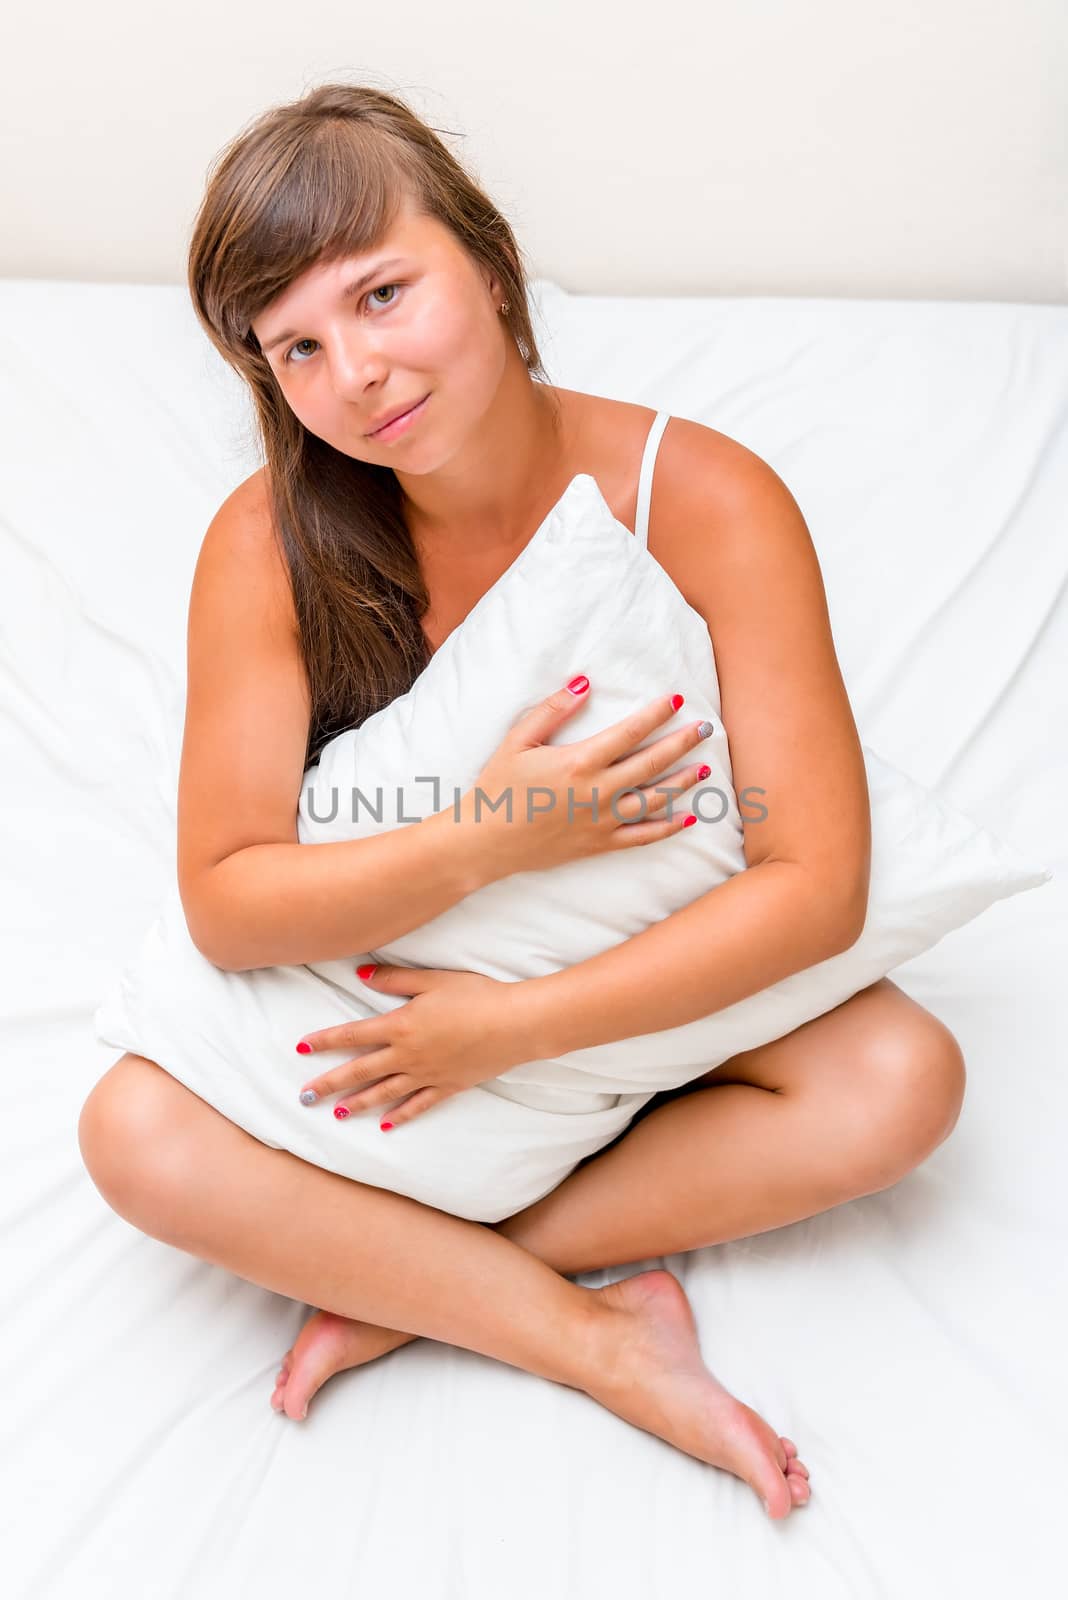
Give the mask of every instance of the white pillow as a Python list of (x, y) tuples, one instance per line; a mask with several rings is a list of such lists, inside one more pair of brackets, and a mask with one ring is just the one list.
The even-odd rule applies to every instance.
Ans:
[[(684, 693), (680, 721), (708, 718), (714, 733), (686, 759), (705, 758), (713, 776), (678, 803), (709, 819), (651, 845), (517, 875), (489, 885), (401, 939), (342, 960), (230, 973), (213, 966), (192, 945), (175, 887), (143, 944), (93, 1018), (102, 1041), (148, 1056), (260, 1141), (332, 1170), (477, 1221), (496, 1222), (549, 1193), (584, 1158), (611, 1142), (655, 1092), (687, 1082), (738, 1052), (775, 1039), (835, 1006), (1001, 899), (1049, 880), (1050, 872), (1024, 863), (991, 835), (864, 748), (872, 811), (872, 870), (867, 925), (851, 949), (689, 1024), (522, 1064), (441, 1104), (385, 1135), (378, 1130), (384, 1107), (338, 1122), (330, 1101), (303, 1108), (297, 1090), (312, 1072), (293, 1047), (303, 1032), (396, 1009), (408, 999), (378, 993), (355, 977), (354, 964), (367, 957), (389, 963), (476, 971), (510, 982), (549, 973), (608, 949), (665, 917), (747, 865), (708, 628), (657, 562), (612, 515), (592, 476), (576, 476), (523, 551), (433, 656), (409, 692), (328, 744), (302, 781), (297, 834), (304, 844), (368, 836), (440, 811), (469, 788), (518, 715), (580, 671), (591, 677), (590, 700), (567, 721), (554, 742), (584, 739), (663, 693)], [(317, 1054), (315, 1072), (343, 1064), (352, 1049)]]
[[(587, 700), (550, 742), (563, 745), (591, 736), (662, 694), (682, 692), (685, 705), (637, 748), (688, 722), (709, 719), (714, 732), (685, 757), (711, 766), (711, 777), (674, 802), (676, 812), (697, 810), (698, 824), (651, 845), (514, 875), (481, 889), (427, 923), (369, 954), (384, 963), (472, 970), (506, 981), (539, 976), (588, 959), (658, 922), (745, 867), (742, 823), (734, 787), (714, 656), (707, 625), (648, 551), (614, 518), (593, 477), (579, 474), (515, 561), (439, 648), (408, 693), (330, 742), (304, 777), (299, 805), (298, 836), (305, 843), (370, 836), (451, 806), (455, 795), (467, 791), (518, 715), (580, 671), (592, 680)], [(872, 819), (871, 881), (866, 926), (852, 948), (719, 1011), (684, 1025), (570, 1052), (553, 1062), (524, 1063), (503, 1075), (510, 1083), (577, 1085), (576, 1070), (619, 1092), (673, 1088), (737, 1053), (781, 1036), (833, 1007), (1005, 897), (1046, 882), (1052, 873), (1027, 864), (989, 833), (864, 746)], [(381, 1000), (344, 962), (321, 963), (312, 969), (371, 1003)]]

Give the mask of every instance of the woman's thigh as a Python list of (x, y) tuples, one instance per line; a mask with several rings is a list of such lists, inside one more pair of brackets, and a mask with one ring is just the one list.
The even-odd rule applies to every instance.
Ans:
[(833, 1008), (778, 1039), (735, 1055), (708, 1072), (675, 1089), (657, 1095), (636, 1115), (635, 1122), (663, 1103), (702, 1088), (729, 1083), (749, 1084), (776, 1093), (832, 1093), (842, 1096), (862, 1096), (866, 1105), (936, 1123), (942, 1118), (955, 1119), (964, 1095), (964, 1060), (955, 1037), (942, 1022), (885, 976)]

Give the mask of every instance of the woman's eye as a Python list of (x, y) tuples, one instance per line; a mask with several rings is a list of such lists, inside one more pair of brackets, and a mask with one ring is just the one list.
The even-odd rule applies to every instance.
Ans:
[[(295, 343), (285, 354), (283, 358), (283, 364), (290, 364), (290, 360), (293, 352), (298, 349), (299, 345), (304, 344), (313, 343), (316, 341), (306, 340), (300, 340)], [(299, 361), (295, 364), (301, 364)]]
[[(291, 364), (291, 355), (302, 345), (313, 344), (317, 341), (306, 339), (298, 341), (287, 350), (283, 358), (283, 365)], [(402, 286), (398, 284), (389, 284), (379, 286), (364, 297), (368, 301), (374, 296), (386, 290), (397, 290)], [(376, 301), (375, 303), (388, 307), (394, 303), (395, 295), (386, 301)], [(303, 360), (296, 360), (293, 364), (304, 364)]]

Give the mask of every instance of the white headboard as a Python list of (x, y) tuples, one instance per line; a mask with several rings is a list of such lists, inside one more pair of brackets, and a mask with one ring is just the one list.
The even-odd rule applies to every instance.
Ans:
[(296, 8), (282, 0), (195, 0), (161, 9), (126, 0), (59, 0), (58, 5), (18, 8), (4, 25), (7, 61), (2, 117), (4, 201), (0, 277), (183, 282), (186, 242), (211, 157), (260, 110), (333, 78), (397, 92), (439, 130), (509, 216), (535, 273), (580, 294), (761, 295), (1064, 302), (1068, 297), (1068, 142), (1065, 138), (1068, 12), (1063, 0), (866, 0), (676, 0), (670, 5), (607, 0), (543, 0), (530, 7), (487, 0), (408, 0), (402, 9), (313, 0)]

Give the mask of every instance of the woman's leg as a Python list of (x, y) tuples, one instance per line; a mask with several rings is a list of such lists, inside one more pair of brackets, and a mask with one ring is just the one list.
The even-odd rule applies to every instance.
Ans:
[(486, 1229), (384, 1189), (358, 1184), (258, 1142), (146, 1058), (128, 1054), (106, 1073), (85, 1102), (78, 1130), (85, 1165), (109, 1205), (142, 1231), (294, 1299), (309, 1301), (352, 1316), (380, 1315), (402, 1328), (479, 1351), (554, 1380), (581, 1387), (586, 1349), (600, 1332), (599, 1308), (585, 1290), (558, 1277), (547, 1265)]
[[(885, 978), (780, 1039), (736, 1056), (696, 1082), (654, 1098), (611, 1145), (587, 1159), (547, 1196), (496, 1225), (498, 1231), (562, 1273), (575, 1274), (723, 1242), (782, 1226), (897, 1182), (948, 1136), (958, 1117), (965, 1083), (963, 1059), (957, 1041), (939, 1020)], [(315, 1392), (333, 1372), (376, 1358), (411, 1340), (409, 1333), (316, 1313), (283, 1359), (272, 1402), (280, 1409), (292, 1383), (298, 1401)]]
[(78, 1131), (82, 1156), (97, 1188), (112, 1207), (140, 1230), (274, 1291), (352, 1319), (370, 1321), (468, 1348), (587, 1393), (615, 1413), (701, 1460), (733, 1472), (753, 1487), (777, 1519), (808, 1493), (793, 1446), (718, 1383), (702, 1362), (693, 1317), (681, 1285), (669, 1272), (652, 1271), (594, 1291), (570, 1283), (533, 1255), (490, 1229), (394, 1193), (339, 1176), (260, 1143), (146, 1058), (126, 1054), (105, 1074), (84, 1103)]
[(546, 1197), (498, 1224), (496, 1229), (563, 1273), (572, 1274), (725, 1242), (789, 1224), (898, 1182), (949, 1135), (959, 1116), (966, 1081), (963, 1057), (954, 1035), (936, 1018), (886, 977), (823, 1015), (767, 1045), (737, 1055), (701, 1079), (650, 1103), (612, 1145), (588, 1159)]

